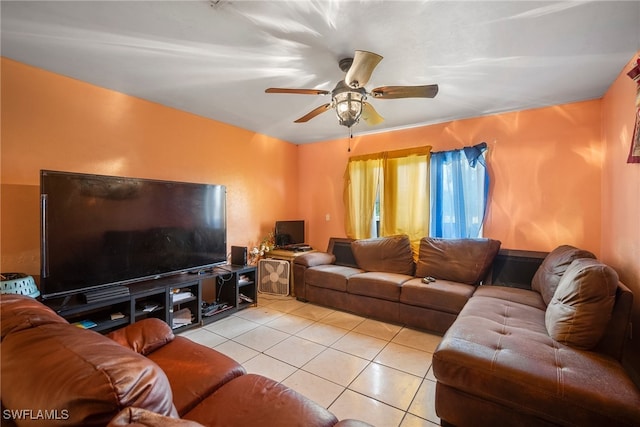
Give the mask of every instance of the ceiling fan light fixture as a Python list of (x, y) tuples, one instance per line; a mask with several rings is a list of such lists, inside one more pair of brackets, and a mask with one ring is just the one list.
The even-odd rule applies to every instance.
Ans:
[(380, 55), (366, 51), (356, 50), (354, 58), (344, 58), (339, 61), (339, 68), (346, 73), (345, 79), (338, 81), (336, 85), (332, 91), (312, 89), (266, 88), (265, 93), (279, 93), (317, 95), (331, 95), (331, 102), (320, 106), (293, 122), (298, 123), (303, 123), (331, 109), (335, 109), (340, 125), (347, 127), (351, 132), (351, 127), (359, 122), (361, 118), (368, 124), (375, 126), (383, 122), (383, 117), (378, 114), (374, 107), (366, 101), (369, 96), (382, 99), (411, 98), (434, 98), (438, 92), (438, 84), (415, 86), (384, 86), (378, 87), (369, 92), (363, 87), (369, 80), (374, 69), (382, 59)]
[(357, 123), (362, 113), (363, 103), (365, 97), (362, 93), (353, 91), (347, 91), (334, 94), (335, 109), (340, 125), (350, 127)]

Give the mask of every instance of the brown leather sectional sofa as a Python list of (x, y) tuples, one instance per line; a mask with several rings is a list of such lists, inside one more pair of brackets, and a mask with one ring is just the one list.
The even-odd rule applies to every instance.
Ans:
[[(351, 246), (356, 265), (339, 265), (335, 263), (335, 256), (329, 253), (313, 252), (298, 256), (294, 262), (294, 277), (298, 299), (332, 307), (386, 321), (444, 333), (452, 324), (477, 287), (486, 277), (500, 246), (500, 241), (489, 239), (446, 239), (424, 238), (420, 242), (418, 262), (414, 262), (414, 256), (408, 235), (352, 241)], [(426, 283), (422, 280), (429, 276), (436, 280)]]
[[(457, 240), (422, 238), (417, 264), (412, 264), (407, 236), (390, 237), (351, 242), (355, 264), (338, 266), (333, 255), (325, 253), (309, 253), (295, 259), (294, 268), (297, 298), (375, 318), (444, 333), (443, 338), (432, 359), (436, 379), (436, 411), (443, 425), (468, 426), (640, 426), (640, 392), (620, 365), (630, 317), (633, 295), (619, 280), (615, 271), (595, 259), (594, 254), (569, 246), (561, 246), (548, 254), (534, 275), (530, 289), (479, 284), (490, 268), (501, 243), (487, 239)], [(425, 276), (433, 277), (434, 281), (422, 282)]]
[(2, 340), (1, 357), (2, 425), (57, 426), (198, 426), (252, 426), (263, 425), (360, 427), (369, 425), (353, 420), (338, 421), (332, 413), (304, 396), (268, 378), (246, 373), (243, 367), (228, 357), (214, 350), (173, 334), (169, 326), (160, 320), (149, 318), (113, 332), (107, 336), (73, 326), (50, 309), (32, 298), (20, 295), (2, 295), (0, 299)]
[(493, 286), (480, 286), (443, 338), (433, 357), (433, 367), (436, 378), (436, 411), (445, 424), (461, 426), (494, 426), (498, 425), (523, 426), (640, 426), (640, 392), (630, 379), (620, 363), (630, 317), (633, 295), (619, 280), (615, 271), (595, 259), (594, 254), (568, 246), (559, 246), (547, 256), (533, 278), (531, 290)]

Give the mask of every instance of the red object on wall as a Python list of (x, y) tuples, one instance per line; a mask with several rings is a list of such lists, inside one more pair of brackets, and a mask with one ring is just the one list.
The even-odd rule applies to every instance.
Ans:
[(634, 123), (634, 130), (631, 143), (629, 155), (626, 163), (640, 163), (640, 58), (638, 58), (636, 66), (626, 74), (637, 83), (636, 88), (636, 98), (635, 103), (636, 107), (636, 111)]

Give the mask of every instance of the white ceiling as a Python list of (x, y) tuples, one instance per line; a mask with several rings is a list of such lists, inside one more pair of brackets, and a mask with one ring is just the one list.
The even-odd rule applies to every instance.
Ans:
[(386, 121), (374, 127), (362, 122), (353, 127), (354, 135), (584, 100), (600, 98), (640, 46), (640, 1), (544, 2), (530, 1), (341, 1), (337, 0), (293, 1), (102, 1), (1, 1), (1, 50), (5, 57), (117, 91), (295, 143), (301, 143), (347, 137), (348, 129), (339, 125), (333, 110), (298, 125), (292, 121), (331, 99), (315, 95), (264, 94), (267, 87), (332, 89), (344, 75), (336, 63), (359, 48), (383, 55), (367, 86), (439, 84), (440, 91), (435, 99), (368, 99)]

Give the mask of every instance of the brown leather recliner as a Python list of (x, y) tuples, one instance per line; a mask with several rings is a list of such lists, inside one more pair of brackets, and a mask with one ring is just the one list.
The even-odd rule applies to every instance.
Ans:
[(225, 355), (183, 337), (174, 337), (171, 328), (161, 320), (149, 318), (123, 328), (106, 336), (73, 326), (50, 309), (32, 298), (20, 295), (0, 295), (2, 406), (2, 425), (37, 426), (121, 426), (125, 425), (148, 426), (185, 426), (206, 425), (245, 426), (250, 425), (327, 426), (357, 427), (368, 425), (355, 420), (338, 421), (332, 413), (304, 396), (270, 379), (257, 375), (247, 374), (242, 366)]

